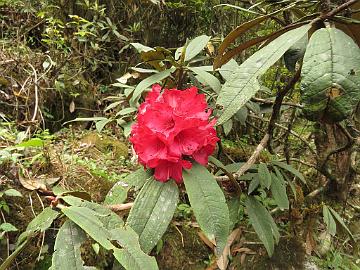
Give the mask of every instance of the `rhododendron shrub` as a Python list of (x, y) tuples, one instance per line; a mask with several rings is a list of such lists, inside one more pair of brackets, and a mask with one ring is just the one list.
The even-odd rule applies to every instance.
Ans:
[(216, 121), (215, 119), (210, 120), (211, 109), (209, 109), (204, 95), (198, 93), (197, 87), (192, 87), (184, 90), (170, 89), (166, 89), (162, 90), (160, 85), (153, 85), (152, 90), (148, 94), (144, 103), (141, 104), (138, 111), (137, 121), (132, 127), (130, 140), (138, 157), (139, 162), (146, 168), (150, 168), (154, 169), (154, 178), (159, 181), (165, 182), (172, 178), (178, 183), (183, 182), (182, 173), (183, 169), (190, 169), (192, 165), (191, 161), (193, 160), (203, 165), (207, 164), (209, 155), (213, 153), (218, 139), (214, 126)]

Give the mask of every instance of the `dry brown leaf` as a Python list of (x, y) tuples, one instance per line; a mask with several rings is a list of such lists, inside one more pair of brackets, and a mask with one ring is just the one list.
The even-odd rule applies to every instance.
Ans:
[(316, 243), (312, 235), (312, 231), (308, 231), (306, 235), (305, 250), (305, 251), (307, 255), (311, 255), (312, 251), (315, 250), (316, 246)]
[(70, 105), (69, 106), (69, 112), (72, 113), (75, 111), (75, 105), (74, 101), (71, 101)]
[(227, 240), (227, 242), (224, 248), (222, 255), (218, 258), (217, 263), (217, 264), (220, 269), (221, 270), (226, 270), (227, 267), (229, 262), (230, 249), (233, 242), (237, 239), (238, 239), (241, 234), (241, 232), (240, 228), (236, 228), (238, 229), (233, 230), (231, 234), (229, 236)]
[(198, 234), (201, 240), (209, 247), (213, 250), (214, 250), (214, 248), (216, 245), (216, 243), (214, 243), (208, 239), (206, 235), (201, 231), (199, 231)]

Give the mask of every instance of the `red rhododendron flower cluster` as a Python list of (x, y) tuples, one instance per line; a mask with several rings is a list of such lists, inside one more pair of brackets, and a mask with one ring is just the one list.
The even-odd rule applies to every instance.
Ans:
[(190, 158), (203, 165), (207, 164), (209, 155), (213, 153), (217, 141), (219, 140), (214, 129), (215, 119), (208, 120), (212, 110), (208, 109), (204, 94), (198, 94), (198, 90), (195, 86), (185, 90), (167, 89), (161, 92), (161, 85), (154, 85), (146, 97), (145, 102), (140, 105), (138, 112), (137, 121), (132, 127), (130, 140), (133, 144), (134, 149), (138, 156), (139, 162), (146, 168), (153, 168), (155, 179), (164, 183), (171, 178), (178, 183), (182, 183), (182, 168), (190, 169), (192, 165), (190, 161)]

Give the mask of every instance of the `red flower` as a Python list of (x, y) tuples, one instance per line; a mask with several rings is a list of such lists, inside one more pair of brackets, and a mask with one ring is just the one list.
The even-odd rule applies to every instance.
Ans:
[(162, 93), (160, 85), (154, 85), (146, 97), (145, 102), (140, 105), (138, 112), (137, 121), (132, 127), (130, 140), (133, 144), (134, 149), (138, 156), (139, 162), (146, 168), (154, 168), (154, 176), (157, 181), (165, 182), (172, 178), (178, 183), (182, 183), (182, 168), (190, 169), (192, 165), (188, 159), (193, 159), (202, 165), (206, 165), (208, 161), (208, 156), (212, 154), (215, 148), (216, 143), (219, 139), (216, 134), (214, 127), (216, 120), (208, 121), (212, 110), (208, 109), (204, 94), (198, 94), (198, 89), (194, 87), (185, 90), (165, 89)]

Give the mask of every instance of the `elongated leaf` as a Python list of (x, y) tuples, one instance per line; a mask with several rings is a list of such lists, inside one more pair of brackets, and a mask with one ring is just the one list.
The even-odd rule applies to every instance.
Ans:
[(248, 192), (248, 194), (250, 194), (255, 190), (256, 190), (260, 183), (259, 179), (260, 178), (256, 177), (252, 179), (249, 185)]
[(233, 71), (239, 67), (238, 63), (233, 59), (232, 59), (225, 64), (219, 69), (219, 72), (224, 79), (224, 80), (228, 80), (233, 72)]
[(81, 228), (92, 238), (101, 245), (107, 250), (112, 249), (113, 246), (109, 240), (110, 238), (110, 232), (104, 227), (103, 223), (99, 220), (98, 215), (96, 212), (88, 208), (84, 207), (72, 206), (68, 206), (70, 207), (63, 208), (62, 211), (64, 214)]
[(17, 241), (17, 245), (19, 245), (23, 240), (37, 232), (43, 232), (50, 227), (54, 220), (59, 216), (59, 212), (58, 212), (54, 210), (49, 207), (47, 207), (29, 223), (26, 229), (26, 231), (22, 233), (19, 237)]
[(286, 163), (274, 160), (273, 159), (272, 164), (273, 164), (282, 169), (288, 171), (297, 177), (305, 184), (306, 184), (306, 181), (303, 175), (296, 169), (290, 165), (286, 164)]
[(124, 180), (122, 181), (130, 186), (135, 187), (136, 190), (140, 189), (152, 175), (151, 171), (149, 170), (144, 170), (143, 168), (139, 168), (139, 169), (133, 172), (126, 176)]
[(306, 25), (290, 31), (282, 35), (260, 50), (255, 53), (234, 71), (229, 80), (227, 80), (223, 86), (216, 104), (224, 107), (223, 113), (218, 120), (217, 124), (219, 125), (225, 122), (229, 119), (257, 92), (260, 88), (258, 77), (262, 75), (269, 68), (296, 42), (304, 36), (310, 28), (310, 25)]
[(133, 93), (131, 100), (133, 103), (137, 101), (145, 89), (169, 76), (171, 76), (169, 75), (177, 69), (174, 67), (171, 68), (154, 74), (141, 81), (136, 87)]
[(223, 6), (232, 8), (240, 10), (248, 13), (257, 15), (261, 15), (261, 14), (251, 10), (240, 7), (235, 5), (227, 4), (217, 4), (219, 5), (215, 5), (214, 8), (216, 7)]
[(115, 240), (121, 245), (122, 249), (114, 248), (114, 256), (125, 269), (132, 270), (145, 270), (143, 269), (152, 270), (157, 270), (158, 268), (155, 258), (151, 257), (146, 254), (141, 250), (136, 232), (129, 227), (124, 228), (115, 229), (111, 231), (112, 240)]
[(289, 203), (287, 195), (286, 190), (285, 182), (279, 170), (275, 169), (276, 170), (276, 174), (272, 174), (272, 178), (271, 185), (270, 189), (274, 199), (278, 206), (281, 210), (290, 208), (289, 207)]
[(266, 187), (268, 190), (271, 184), (272, 180), (272, 179), (270, 171), (268, 169), (267, 165), (263, 163), (260, 163), (258, 167), (258, 173), (260, 181), (261, 186)]
[(133, 207), (132, 207), (127, 220), (127, 225), (131, 227), (139, 236), (140, 245), (143, 251), (149, 253), (162, 237), (166, 230), (172, 218), (178, 202), (179, 192), (178, 188), (174, 181), (170, 181), (163, 183), (156, 181), (152, 178), (150, 178), (143, 187), (135, 200)]
[(22, 197), (22, 194), (18, 191), (14, 189), (8, 189), (4, 191), (4, 194), (8, 196), (18, 197)]
[(197, 74), (201, 77), (204, 82), (208, 85), (217, 93), (219, 93), (221, 88), (221, 84), (219, 80), (213, 75), (207, 72), (200, 68), (196, 67), (189, 67), (189, 71), (190, 70)]
[(202, 51), (209, 41), (211, 37), (205, 35), (201, 35), (191, 40), (186, 48), (185, 56), (184, 60), (187, 61), (191, 60), (193, 58), (197, 55)]
[(271, 257), (274, 251), (274, 247), (275, 243), (278, 243), (280, 236), (276, 225), (273, 219), (265, 207), (259, 202), (254, 198), (250, 196), (246, 199), (245, 204), (247, 212), (249, 216), (250, 221), (256, 232), (260, 240), (261, 240), (265, 247), (269, 256)]
[(124, 187), (121, 182), (118, 182), (114, 184), (114, 185), (107, 194), (104, 201), (104, 204), (110, 205), (113, 204), (120, 204), (124, 202), (125, 201), (127, 197), (128, 187)]
[(81, 199), (77, 197), (70, 196), (66, 196), (61, 198), (70, 205), (80, 207), (84, 207), (89, 209), (90, 210), (94, 211), (97, 216), (97, 217), (103, 225), (103, 227), (109, 230), (109, 229), (113, 229), (121, 227), (125, 224), (124, 223), (122, 219), (108, 208), (98, 204)]
[(217, 254), (220, 255), (225, 247), (229, 231), (230, 221), (229, 216), (229, 212), (224, 195), (221, 189), (218, 185), (213, 175), (204, 167), (195, 163), (190, 170), (183, 173), (183, 178), (187, 193), (197, 221), (204, 232), (210, 240), (215, 240)]
[(360, 49), (353, 39), (340, 30), (333, 28), (323, 28), (316, 31), (310, 38), (303, 61), (301, 88), (302, 92), (302, 100), (305, 106), (304, 111), (305, 116), (310, 120), (314, 121), (321, 120), (329, 122), (338, 122), (348, 117), (357, 105), (360, 99), (360, 73), (359, 69), (360, 63)]
[(353, 235), (349, 229), (346, 225), (341, 217), (333, 208), (329, 207), (328, 207), (331, 213), (340, 224), (348, 233), (353, 240), (354, 238), (354, 236)]
[(324, 221), (327, 226), (327, 231), (328, 231), (330, 235), (334, 236), (336, 233), (336, 224), (334, 219), (330, 212), (328, 207), (325, 204), (323, 207), (323, 217)]
[(220, 67), (218, 64), (225, 51), (239, 36), (247, 31), (253, 27), (260, 24), (264, 21), (269, 18), (269, 14), (264, 16), (258, 17), (250, 21), (244, 23), (239, 26), (235, 29), (233, 30), (225, 37), (223, 41), (220, 45), (218, 51), (218, 56), (215, 58), (214, 63), (214, 68)]
[(14, 232), (19, 230), (16, 227), (10, 223), (4, 222), (6, 223), (1, 223), (0, 226), (0, 233), (1, 231), (6, 232)]
[(62, 226), (59, 230), (55, 242), (55, 250), (52, 257), (52, 264), (51, 269), (54, 270), (68, 269), (69, 270), (85, 270), (84, 263), (81, 257), (80, 245), (86, 240), (85, 233), (73, 222), (71, 220), (67, 220)]

